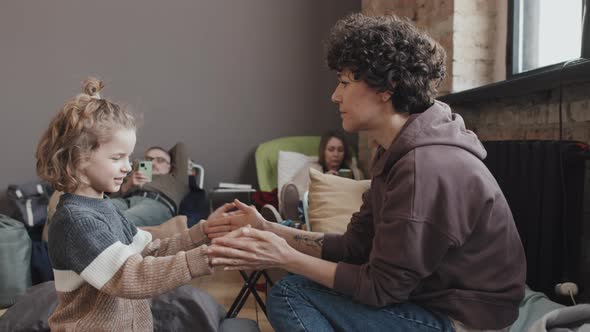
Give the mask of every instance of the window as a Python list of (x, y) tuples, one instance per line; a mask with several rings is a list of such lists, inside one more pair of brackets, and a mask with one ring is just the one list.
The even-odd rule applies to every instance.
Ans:
[(588, 33), (583, 34), (583, 17), (586, 4), (589, 0), (509, 0), (509, 38), (508, 49), (512, 51), (509, 55), (507, 68), (509, 77), (521, 73), (526, 72), (540, 68), (558, 64), (581, 57), (583, 47), (587, 48), (590, 43)]

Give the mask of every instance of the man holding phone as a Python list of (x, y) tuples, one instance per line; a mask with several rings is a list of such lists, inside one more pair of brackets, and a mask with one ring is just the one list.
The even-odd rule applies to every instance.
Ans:
[(171, 157), (169, 153), (162, 148), (158, 147), (152, 147), (147, 149), (144, 155), (144, 160), (136, 162), (134, 164), (133, 170), (128, 180), (121, 186), (121, 192), (125, 193), (130, 189), (135, 186), (141, 187), (145, 184), (152, 181), (152, 175), (166, 175), (170, 173), (171, 169)]
[(188, 176), (188, 155), (184, 144), (179, 142), (169, 151), (157, 146), (148, 148), (144, 154), (144, 159), (135, 163), (133, 170), (127, 177), (117, 197), (112, 200), (123, 212), (126, 218), (138, 226), (151, 226), (158, 225), (176, 215), (181, 201), (189, 191)]

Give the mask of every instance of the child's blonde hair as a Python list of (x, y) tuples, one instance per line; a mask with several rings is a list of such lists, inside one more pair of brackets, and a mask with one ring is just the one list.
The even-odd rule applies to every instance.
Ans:
[(103, 82), (91, 76), (83, 84), (83, 93), (79, 94), (65, 104), (63, 108), (51, 122), (48, 128), (41, 138), (37, 147), (36, 156), (37, 161), (36, 166), (39, 177), (53, 185), (56, 190), (68, 192), (74, 192), (80, 184), (79, 165), (90, 157), (91, 152), (95, 150), (103, 143), (108, 142), (114, 130), (121, 129), (136, 129), (135, 118), (129, 111), (110, 101), (100, 97), (99, 92), (104, 86)]

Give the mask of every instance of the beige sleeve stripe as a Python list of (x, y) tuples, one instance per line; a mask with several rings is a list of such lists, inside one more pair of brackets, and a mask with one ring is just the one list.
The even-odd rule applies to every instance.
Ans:
[(152, 238), (150, 233), (139, 229), (136, 235), (135, 235), (131, 244), (125, 245), (118, 241), (107, 248), (90, 263), (81, 273), (81, 277), (94, 287), (100, 289), (110, 280), (130, 256), (141, 253), (147, 244), (151, 242)]

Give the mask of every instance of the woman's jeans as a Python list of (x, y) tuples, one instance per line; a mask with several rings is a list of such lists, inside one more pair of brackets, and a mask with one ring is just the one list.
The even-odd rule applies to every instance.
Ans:
[(445, 315), (429, 311), (415, 304), (409, 303), (404, 303), (381, 308), (377, 308), (361, 304), (355, 301), (351, 297), (341, 294), (298, 275), (288, 275), (279, 282), (270, 290), (267, 301), (267, 312), (270, 323), (277, 332), (291, 332), (308, 331), (312, 332), (329, 331), (377, 331), (381, 332), (398, 331), (454, 331), (449, 318)]

